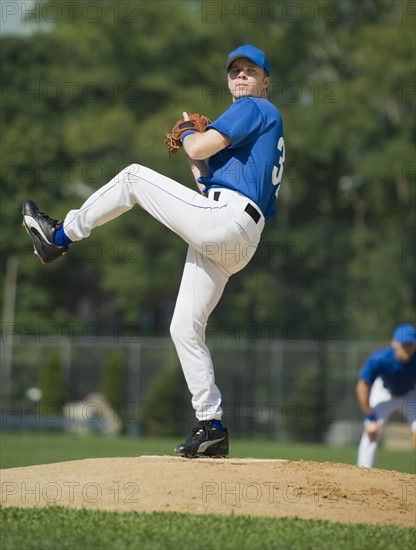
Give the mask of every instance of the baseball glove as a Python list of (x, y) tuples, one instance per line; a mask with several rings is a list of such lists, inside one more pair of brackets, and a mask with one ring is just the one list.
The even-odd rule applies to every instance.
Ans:
[(181, 136), (187, 131), (192, 130), (199, 132), (204, 132), (206, 128), (211, 122), (205, 115), (195, 114), (197, 113), (189, 115), (189, 121), (182, 119), (177, 121), (173, 127), (171, 133), (166, 133), (166, 137), (165, 144), (167, 145), (169, 156), (171, 156), (177, 153), (182, 144), (180, 140)]

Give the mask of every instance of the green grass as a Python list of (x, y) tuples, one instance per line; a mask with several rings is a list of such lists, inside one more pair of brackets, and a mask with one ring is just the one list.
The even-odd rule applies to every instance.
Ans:
[[(0, 436), (0, 468), (7, 468), (88, 458), (149, 455), (171, 455), (178, 439), (162, 438), (164, 439), (146, 438), (135, 439), (124, 437), (80, 436), (59, 433), (31, 432), (3, 432)], [(355, 464), (357, 451), (356, 446), (336, 447), (320, 445), (293, 443), (284, 443), (261, 440), (231, 440), (229, 457), (276, 458), (295, 460), (312, 460), (320, 462), (328, 461)], [(379, 449), (377, 467), (416, 474), (415, 451), (398, 451)]]
[(1, 537), (2, 550), (29, 549), (109, 549), (113, 550), (146, 549), (162, 550), (167, 549), (231, 549), (252, 550), (256, 549), (333, 550), (384, 550), (404, 550), (414, 547), (414, 529), (384, 526), (335, 524), (330, 522), (293, 518), (273, 519), (260, 517), (207, 515), (203, 516), (174, 513), (115, 513), (86, 510), (76, 510), (54, 507), (45, 509), (30, 509), (4, 508), (0, 510), (2, 532)]

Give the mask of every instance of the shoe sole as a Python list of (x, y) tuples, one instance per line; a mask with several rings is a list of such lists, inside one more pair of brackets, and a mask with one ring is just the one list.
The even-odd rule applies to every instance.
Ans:
[(23, 226), (32, 240), (32, 242), (34, 249), (34, 254), (39, 258), (41, 262), (45, 264), (45, 263), (41, 255), (38, 253), (36, 245), (35, 239), (37, 239), (37, 236), (33, 234), (31, 230), (23, 219), (22, 228)]
[[(34, 253), (40, 260), (42, 264), (47, 264), (54, 260), (45, 261), (44, 257), (39, 253), (38, 249), (38, 245), (40, 250), (44, 244), (37, 234), (37, 228), (35, 227), (33, 228), (27, 225), (25, 221), (23, 221), (22, 225), (26, 230), (28, 234), (31, 238), (34, 249)], [(46, 239), (46, 245), (52, 246)], [(63, 255), (67, 252), (65, 252), (60, 255)], [(61, 256), (59, 256), (54, 259), (57, 259)]]
[(177, 453), (177, 456), (180, 456), (184, 458), (193, 459), (198, 459), (198, 458), (202, 459), (206, 458), (207, 459), (223, 459), (227, 458), (227, 454), (224, 453), (220, 454), (209, 455), (203, 454), (195, 454)]
[(224, 448), (212, 448), (205, 452), (197, 453), (182, 452), (174, 451), (178, 456), (182, 456), (186, 458), (226, 458), (229, 453), (228, 447), (226, 451)]

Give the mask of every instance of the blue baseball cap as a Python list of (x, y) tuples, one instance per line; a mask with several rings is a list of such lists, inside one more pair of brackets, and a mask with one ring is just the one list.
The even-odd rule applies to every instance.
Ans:
[(251, 45), (244, 45), (231, 52), (228, 56), (224, 67), (228, 70), (232, 62), (238, 58), (245, 57), (249, 59), (259, 67), (264, 68), (270, 76), (270, 67), (268, 61), (264, 52), (255, 47)]
[(416, 327), (407, 322), (396, 327), (393, 332), (392, 338), (401, 344), (410, 343), (416, 343)]

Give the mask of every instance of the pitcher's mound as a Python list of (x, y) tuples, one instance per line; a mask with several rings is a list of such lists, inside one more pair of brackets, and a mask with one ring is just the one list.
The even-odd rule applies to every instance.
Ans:
[(391, 524), (415, 528), (416, 506), (416, 476), (392, 471), (362, 468), (345, 464), (263, 459), (190, 459), (168, 456), (142, 456), (133, 458), (117, 458), (91, 459), (1, 470), (2, 505), (7, 506), (32, 507), (57, 505), (76, 508), (90, 508), (115, 511), (171, 511), (201, 514), (238, 514), (275, 517), (296, 517), (353, 523)]

